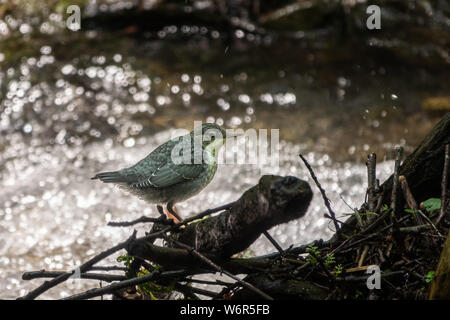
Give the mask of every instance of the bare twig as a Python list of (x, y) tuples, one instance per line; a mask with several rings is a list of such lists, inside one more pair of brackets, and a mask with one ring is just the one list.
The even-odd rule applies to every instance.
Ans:
[(333, 282), (335, 279), (331, 273), (329, 271), (325, 265), (324, 261), (323, 260), (316, 252), (312, 251), (310, 251), (309, 254), (311, 254), (317, 261), (322, 269), (326, 274), (329, 279), (329, 280)]
[(450, 148), (448, 143), (445, 147), (445, 156), (443, 172), (441, 186), (441, 206), (440, 213), (434, 225), (438, 225), (446, 213), (447, 193), (448, 178), (448, 174), (450, 163)]
[(212, 281), (208, 280), (196, 279), (191, 279), (187, 278), (182, 280), (189, 283), (194, 283), (203, 284), (221, 286), (228, 286), (232, 284), (233, 283), (226, 282), (219, 280)]
[[(376, 213), (380, 212), (383, 204), (383, 197), (381, 195), (378, 197), (377, 204), (375, 210)], [(377, 189), (378, 191), (380, 187), (379, 186), (379, 181), (377, 178)]]
[(336, 216), (330, 205), (330, 201), (327, 197), (325, 191), (322, 187), (315, 174), (312, 168), (302, 154), (299, 154), (299, 156), (302, 160), (309, 171), (311, 176), (319, 189), (323, 198), (325, 205), (327, 208), (329, 212), (336, 229), (336, 233), (338, 234), (340, 230), (340, 228), (337, 219), (336, 221)]
[(196, 220), (201, 219), (206, 216), (214, 213), (217, 212), (229, 209), (230, 208), (236, 203), (234, 202), (232, 202), (215, 208), (209, 209), (208, 209), (198, 214), (191, 217), (185, 219), (181, 224), (187, 224), (191, 222)]
[(112, 266), (94, 266), (89, 270), (106, 271), (127, 271), (128, 269), (126, 267)]
[[(325, 212), (323, 215), (324, 217), (329, 219), (332, 220), (332, 218), (329, 214)], [(342, 225), (346, 223), (345, 222), (340, 220), (336, 218), (335, 220)]]
[(398, 187), (399, 171), (403, 150), (403, 148), (399, 146), (396, 150), (397, 153), (395, 163), (393, 180), (393, 184), (391, 200), (392, 217), (394, 222), (394, 227), (397, 227), (397, 222), (396, 224), (398, 211), (397, 204), (397, 191)]
[(345, 200), (342, 196), (341, 194), (340, 196), (341, 200), (353, 211), (355, 215), (357, 220), (360, 227), (363, 227), (364, 225), (363, 221), (362, 221), (360, 213), (356, 208), (352, 208)]
[[(121, 281), (126, 279), (126, 277), (121, 275), (108, 274), (96, 273), (84, 273), (80, 275), (80, 279), (87, 279), (104, 281), (106, 282)], [(41, 271), (37, 271), (27, 272), (23, 274), (22, 279), (25, 280), (29, 280), (41, 278), (55, 278), (61, 275), (67, 273), (62, 271), (47, 271), (43, 270)]]
[(287, 15), (297, 11), (311, 8), (313, 6), (313, 2), (311, 1), (298, 1), (294, 2), (287, 5), (260, 16), (258, 23), (263, 24), (270, 21), (277, 20)]
[(361, 267), (363, 264), (369, 249), (369, 246), (367, 245), (365, 245), (362, 253), (361, 254), (361, 255), (358, 261), (358, 267)]
[[(368, 235), (360, 239), (353, 241), (355, 236), (353, 236), (347, 239), (331, 252), (331, 253), (344, 252), (344, 248), (345, 249), (349, 248), (366, 241), (372, 238), (379, 236), (385, 231), (389, 229), (394, 227), (394, 223), (391, 223), (378, 230), (374, 233)], [(396, 221), (399, 223), (404, 221), (410, 218), (409, 216), (405, 216)], [(361, 232), (360, 234), (361, 236), (365, 233)]]
[(186, 270), (181, 270), (161, 272), (161, 269), (157, 269), (149, 273), (142, 276), (137, 277), (114, 283), (110, 285), (104, 287), (91, 289), (85, 292), (78, 294), (73, 295), (65, 298), (62, 300), (77, 300), (88, 299), (106, 294), (112, 293), (120, 289), (129, 287), (133, 286), (150, 281), (156, 276), (163, 277), (168, 277), (182, 275), (186, 273)]
[(268, 232), (269, 231), (263, 231), (264, 236), (271, 242), (274, 247), (278, 250), (280, 254), (284, 254), (284, 250), (282, 248), (276, 241)]
[(424, 225), (419, 225), (415, 226), (405, 227), (399, 228), (399, 231), (407, 233), (415, 233), (420, 232), (423, 230), (429, 229), (432, 228), (429, 224), (422, 224)]
[(431, 219), (426, 216), (421, 210), (418, 210), (418, 213), (427, 221), (430, 226), (434, 229), (438, 236), (442, 237), (442, 235), (439, 231), (435, 225), (431, 220)]
[(372, 154), (368, 155), (368, 159), (366, 163), (368, 176), (368, 187), (367, 191), (368, 197), (368, 210), (373, 213), (376, 207), (376, 199), (375, 195), (376, 187), (376, 154), (374, 153), (370, 153)]
[(423, 224), (422, 220), (418, 214), (418, 210), (419, 208), (415, 199), (410, 189), (407, 181), (405, 176), (401, 175), (400, 177), (399, 175), (399, 180), (403, 194), (405, 200), (409, 208), (415, 212), (413, 214), (417, 224)]
[(131, 226), (140, 223), (147, 223), (151, 222), (161, 224), (169, 225), (173, 225), (174, 224), (173, 220), (169, 219), (154, 218), (145, 216), (141, 216), (140, 218), (131, 221), (115, 222), (110, 222), (107, 224), (108, 226), (119, 227)]
[(362, 229), (361, 234), (367, 234), (367, 233), (375, 228), (383, 222), (390, 213), (389, 210), (387, 210), (379, 217), (375, 220), (363, 230)]
[[(325, 241), (321, 240), (315, 240), (310, 243), (304, 244), (297, 247), (294, 247), (287, 250), (291, 255), (297, 255), (307, 253), (307, 249), (311, 246), (315, 246), (319, 248), (317, 249), (322, 249), (326, 247), (331, 246), (334, 242), (335, 244), (335, 240), (330, 239), (330, 240)], [(257, 258), (266, 259), (274, 259), (280, 256), (280, 253), (271, 253), (269, 254), (260, 256)]]

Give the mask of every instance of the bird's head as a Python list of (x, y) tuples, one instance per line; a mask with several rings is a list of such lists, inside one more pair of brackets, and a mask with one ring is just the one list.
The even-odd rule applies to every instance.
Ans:
[(240, 134), (231, 133), (226, 131), (225, 129), (218, 125), (213, 123), (206, 123), (201, 125), (201, 127), (196, 127), (191, 133), (195, 139), (201, 139), (202, 149), (209, 151), (213, 154), (217, 155), (219, 149), (224, 145), (227, 138), (233, 137), (240, 136)]

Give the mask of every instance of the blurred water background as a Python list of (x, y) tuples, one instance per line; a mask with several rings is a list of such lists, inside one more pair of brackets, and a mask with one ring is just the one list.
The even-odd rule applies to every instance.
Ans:
[[(0, 1), (0, 299), (16, 298), (40, 284), (43, 280), (21, 281), (22, 272), (36, 270), (69, 270), (103, 250), (127, 238), (133, 228), (116, 228), (105, 226), (111, 220), (132, 220), (142, 215), (157, 216), (156, 208), (113, 187), (88, 179), (95, 173), (129, 166), (144, 157), (158, 145), (170, 138), (175, 128), (192, 129), (194, 120), (215, 122), (228, 128), (280, 129), (280, 165), (265, 171), (273, 174), (297, 176), (310, 182), (315, 196), (306, 216), (300, 220), (273, 228), (270, 232), (284, 248), (332, 235), (331, 224), (323, 216), (326, 210), (316, 188), (298, 157), (299, 152), (306, 154), (341, 220), (351, 210), (341, 198), (355, 208), (363, 203), (367, 181), (365, 160), (368, 153), (376, 151), (379, 161), (378, 169), (381, 182), (392, 173), (393, 148), (401, 144), (408, 155), (439, 118), (424, 107), (431, 100), (449, 93), (448, 52), (436, 46), (393, 46), (399, 39), (381, 40), (374, 37), (356, 47), (357, 41), (342, 46), (327, 38), (311, 41), (303, 34), (294, 39), (279, 39), (273, 34), (260, 34), (247, 28), (222, 31), (219, 27), (190, 23), (163, 23), (150, 30), (139, 30), (132, 24), (112, 27), (107, 23), (96, 25), (96, 16), (136, 4), (132, 1), (90, 1), (82, 3), (93, 20), (78, 32), (65, 29), (65, 1)], [(220, 167), (213, 182), (199, 195), (177, 206), (182, 217), (238, 199), (244, 190), (257, 183), (261, 173), (257, 166), (224, 164)], [(42, 298), (59, 298), (99, 284), (93, 281), (72, 281), (44, 294)], [(264, 254), (275, 251), (264, 237), (251, 246), (250, 254)], [(141, 225), (136, 227), (140, 234), (148, 229)], [(394, 54), (386, 54), (385, 48), (393, 50)]]

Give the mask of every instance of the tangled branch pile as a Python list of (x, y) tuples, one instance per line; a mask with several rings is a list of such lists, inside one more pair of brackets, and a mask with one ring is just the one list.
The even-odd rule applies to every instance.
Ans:
[[(177, 224), (163, 218), (141, 218), (130, 222), (112, 223), (118, 226), (133, 225), (137, 223), (153, 223), (151, 231), (141, 238), (136, 238), (136, 232), (125, 241), (91, 259), (72, 272), (59, 272), (39, 271), (25, 273), (22, 279), (53, 278), (21, 298), (32, 299), (69, 278), (76, 272), (83, 278), (106, 281), (112, 284), (71, 296), (67, 299), (86, 299), (109, 294), (121, 299), (171, 298), (174, 292), (179, 292), (187, 299), (199, 299), (199, 295), (219, 299), (246, 299), (253, 298), (276, 299), (426, 299), (429, 295), (430, 282), (432, 283), (431, 298), (449, 297), (448, 268), (444, 255), (450, 251), (450, 242), (447, 250), (442, 250), (450, 225), (448, 179), (450, 132), (450, 112), (436, 126), (410, 156), (401, 164), (401, 149), (397, 150), (394, 174), (381, 186), (376, 177), (376, 155), (370, 154), (367, 162), (368, 178), (367, 201), (344, 222), (337, 220), (325, 193), (306, 160), (302, 158), (320, 190), (337, 230), (335, 235), (328, 241), (319, 240), (312, 243), (283, 250), (267, 232), (273, 226), (299, 218), (305, 214), (312, 197), (312, 190), (306, 182), (294, 177), (263, 176), (257, 185), (246, 191), (236, 202), (198, 214)], [(233, 257), (257, 239), (262, 234), (266, 235), (278, 251), (270, 255), (248, 258)], [(96, 267), (96, 263), (121, 250), (126, 250), (128, 254), (121, 256), (126, 266)], [(195, 280), (192, 275), (217, 273), (228, 275), (234, 281), (206, 280)], [(377, 270), (381, 272), (378, 280), (365, 271)], [(153, 244), (158, 237), (165, 240), (164, 247)], [(197, 284), (207, 284), (218, 290), (200, 288)], [(121, 275), (107, 273), (111, 271), (122, 271)], [(106, 272), (94, 274), (94, 269)], [(441, 250), (443, 257), (438, 265)], [(245, 278), (236, 277), (243, 273)]]

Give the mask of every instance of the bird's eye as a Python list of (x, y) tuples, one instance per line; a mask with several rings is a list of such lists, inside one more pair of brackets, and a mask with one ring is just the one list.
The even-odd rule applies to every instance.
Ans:
[(215, 136), (211, 136), (211, 139), (209, 140), (214, 141), (215, 140)]

